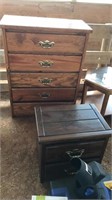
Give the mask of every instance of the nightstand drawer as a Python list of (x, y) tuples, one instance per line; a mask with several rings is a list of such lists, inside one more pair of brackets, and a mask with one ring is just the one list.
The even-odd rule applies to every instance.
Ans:
[(59, 88), (53, 88), (55, 89), (50, 88), (46, 89), (42, 88), (38, 89), (32, 88), (31, 90), (30, 88), (26, 89), (27, 88), (24, 88), (20, 89), (12, 89), (12, 92), (13, 102), (28, 102), (33, 101), (31, 102), (40, 101), (44, 102), (49, 101), (47, 102), (54, 101), (54, 102), (61, 101), (73, 101), (74, 99), (75, 92), (75, 88), (68, 88), (70, 89), (62, 88), (63, 89)]
[[(45, 165), (44, 177), (42, 178), (45, 179), (47, 181), (55, 180), (55, 179), (72, 176), (74, 175), (74, 171), (75, 171), (74, 167), (71, 166), (70, 162), (67, 162), (63, 163), (58, 163)], [(85, 159), (85, 160), (87, 163), (93, 161), (92, 159)], [(94, 161), (100, 162), (99, 161), (101, 160), (97, 157), (93, 159), (95, 160)]]
[(47, 54), (50, 53), (63, 53), (61, 54), (67, 53), (65, 54), (73, 53), (73, 55), (75, 51), (75, 55), (77, 53), (82, 53), (84, 50), (85, 40), (85, 36), (77, 35), (65, 35), (47, 34), (41, 34), (16, 32), (6, 32), (7, 42), (8, 51), (11, 52), (23, 52), (27, 53), (28, 52), (39, 53), (39, 52)]
[(78, 73), (12, 73), (10, 74), (12, 87), (76, 87), (78, 77)]
[(98, 156), (99, 157), (101, 156), (101, 152), (102, 152), (105, 141), (106, 140), (99, 140), (101, 141), (96, 141), (80, 142), (78, 144), (78, 142), (63, 144), (59, 145), (59, 143), (56, 147), (56, 145), (51, 145), (53, 146), (46, 147), (46, 153), (45, 162), (47, 163), (67, 161), (69, 158), (69, 156), (76, 156), (80, 157), (84, 159), (89, 158), (93, 158)]
[(63, 72), (61, 71), (68, 72), (72, 72), (79, 71), (80, 66), (81, 62), (81, 56), (66, 56), (48, 55), (39, 55), (25, 54), (27, 55), (21, 54), (8, 54), (9, 62), (9, 66), (11, 71), (50, 71)]

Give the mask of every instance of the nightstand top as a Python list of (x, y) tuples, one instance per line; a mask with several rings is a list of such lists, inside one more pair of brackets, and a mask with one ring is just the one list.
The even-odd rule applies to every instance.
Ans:
[(82, 104), (80, 105), (67, 105), (47, 106), (43, 106), (39, 108), (37, 106), (35, 109), (36, 123), (39, 141), (42, 142), (47, 141), (70, 140), (78, 138), (81, 139), (85, 137), (89, 138), (92, 137), (101, 137), (105, 135), (105, 137), (112, 133), (111, 129), (106, 122), (97, 109), (93, 104)]

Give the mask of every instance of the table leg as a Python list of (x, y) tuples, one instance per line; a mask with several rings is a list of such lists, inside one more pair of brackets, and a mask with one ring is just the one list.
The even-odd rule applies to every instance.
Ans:
[(105, 94), (103, 102), (101, 109), (101, 113), (103, 117), (104, 116), (107, 105), (109, 97), (109, 94)]
[(81, 102), (81, 104), (85, 103), (86, 96), (88, 88), (87, 83), (86, 85), (86, 81), (85, 81), (83, 89), (82, 97)]

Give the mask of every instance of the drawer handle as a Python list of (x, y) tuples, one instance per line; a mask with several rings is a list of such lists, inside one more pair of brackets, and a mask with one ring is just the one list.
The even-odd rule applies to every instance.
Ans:
[(39, 45), (43, 48), (52, 48), (54, 46), (55, 42), (52, 41), (51, 43), (49, 40), (44, 40), (46, 41), (39, 41)]
[(47, 85), (53, 81), (53, 79), (45, 78), (43, 79), (39, 79), (39, 80), (42, 84)]
[(39, 61), (39, 64), (43, 67), (48, 68), (46, 67), (51, 67), (53, 64), (53, 62), (48, 60), (43, 60), (45, 61)]
[(86, 150), (82, 149), (74, 149), (70, 151), (66, 151), (67, 156), (71, 159), (75, 158), (76, 157), (80, 158), (84, 152)]
[(49, 95), (51, 94), (45, 93), (41, 93), (43, 94), (39, 94), (41, 98), (46, 99), (51, 96)]

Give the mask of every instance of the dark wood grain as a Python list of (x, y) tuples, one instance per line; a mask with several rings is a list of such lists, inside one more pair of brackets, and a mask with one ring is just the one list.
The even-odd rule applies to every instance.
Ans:
[[(41, 157), (39, 161), (40, 163), (40, 181), (42, 182), (52, 180), (63, 177), (69, 175), (65, 173), (65, 168), (69, 172), (70, 165), (68, 153), (68, 152), (72, 152), (72, 156), (79, 157), (88, 162), (95, 160), (96, 161), (101, 162), (103, 157), (106, 146), (109, 138), (112, 134), (112, 129), (108, 125), (95, 106), (91, 104), (84, 104), (80, 105), (71, 105), (47, 106), (35, 107), (36, 127), (37, 127), (38, 141), (39, 149), (41, 149)], [(58, 169), (59, 173), (56, 173)], [(52, 178), (51, 176), (52, 173)]]

